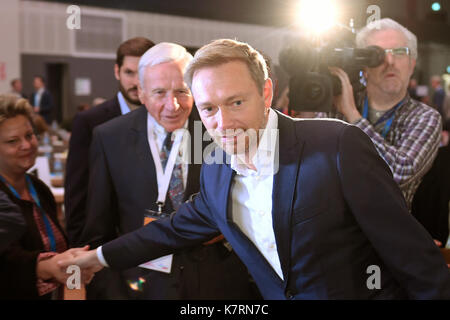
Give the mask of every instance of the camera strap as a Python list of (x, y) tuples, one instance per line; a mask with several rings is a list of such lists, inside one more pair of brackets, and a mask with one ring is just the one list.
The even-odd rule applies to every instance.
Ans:
[[(381, 135), (382, 133), (383, 138), (386, 138), (387, 134), (389, 131), (392, 125), (392, 123), (395, 117), (395, 111), (404, 103), (406, 99), (403, 99), (381, 117), (380, 117), (374, 125), (375, 126), (386, 121), (386, 122), (383, 129)], [(369, 110), (368, 98), (366, 94), (364, 101), (363, 116), (366, 119), (368, 119), (368, 108)]]

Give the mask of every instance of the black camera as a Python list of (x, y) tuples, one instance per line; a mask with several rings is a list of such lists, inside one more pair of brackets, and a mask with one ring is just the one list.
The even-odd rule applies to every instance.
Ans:
[(280, 52), (279, 59), (281, 67), (289, 74), (289, 110), (301, 111), (328, 112), (332, 110), (333, 96), (339, 95), (342, 91), (340, 80), (329, 72), (328, 67), (338, 67), (344, 70), (348, 75), (355, 95), (364, 88), (361, 73), (364, 67), (377, 67), (383, 63), (385, 54), (384, 50), (376, 45), (366, 48), (355, 48), (355, 36), (350, 30), (340, 29), (329, 34), (327, 39), (320, 39), (322, 43), (313, 47), (312, 41), (299, 39), (296, 43), (288, 46)]

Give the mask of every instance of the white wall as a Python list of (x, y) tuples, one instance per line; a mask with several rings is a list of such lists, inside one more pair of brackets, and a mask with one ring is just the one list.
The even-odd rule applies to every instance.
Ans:
[[(121, 16), (124, 20), (124, 40), (136, 36), (145, 36), (157, 43), (163, 41), (172, 42), (191, 47), (199, 47), (215, 39), (222, 38), (235, 38), (249, 43), (257, 49), (270, 56), (274, 62), (278, 62), (278, 54), (282, 47), (296, 34), (290, 30), (249, 24), (225, 22), (152, 13), (80, 6), (81, 10), (81, 29), (83, 29), (83, 14), (94, 14), (116, 16)], [(69, 4), (64, 4), (35, 1), (20, 1), (21, 7), (21, 53), (59, 55), (75, 55), (72, 45), (73, 41), (72, 37), (76, 31), (67, 29), (66, 20), (69, 15), (65, 12)]]
[(0, 9), (0, 41), (1, 45), (0, 54), (0, 93), (2, 93), (10, 91), (10, 82), (12, 79), (20, 77), (19, 30), (19, 0), (1, 0)]

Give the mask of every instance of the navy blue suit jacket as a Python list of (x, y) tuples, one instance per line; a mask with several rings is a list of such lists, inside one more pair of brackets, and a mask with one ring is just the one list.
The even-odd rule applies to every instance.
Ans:
[[(336, 120), (294, 120), (279, 114), (279, 170), (274, 176), (272, 217), (277, 247), (283, 273), (284, 282), (275, 272), (263, 256), (232, 220), (230, 194), (234, 173), (228, 164), (205, 164), (202, 169), (199, 193), (192, 202), (187, 203), (168, 219), (157, 221), (111, 242), (102, 247), (105, 259), (112, 268), (126, 268), (204, 240), (219, 231), (223, 233), (241, 259), (247, 266), (265, 299), (391, 299), (400, 298), (429, 299), (450, 298), (450, 273), (439, 250), (423, 227), (410, 215), (401, 192), (394, 180), (387, 164), (381, 159), (369, 138), (358, 128)], [(367, 268), (372, 265), (379, 266), (381, 273), (381, 289), (368, 289), (367, 282), (372, 273), (367, 273)]]

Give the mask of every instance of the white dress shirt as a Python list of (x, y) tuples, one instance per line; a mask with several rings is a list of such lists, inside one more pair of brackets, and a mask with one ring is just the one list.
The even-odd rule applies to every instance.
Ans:
[(119, 103), (120, 108), (121, 110), (121, 114), (124, 115), (131, 111), (130, 110), (130, 109), (124, 98), (122, 93), (119, 91), (117, 95)]
[(273, 177), (278, 167), (275, 161), (275, 156), (278, 137), (278, 115), (270, 108), (268, 122), (260, 140), (256, 154), (252, 157), (252, 162), (256, 168), (256, 171), (250, 169), (239, 161), (239, 157), (235, 155), (231, 156), (231, 168), (237, 172), (232, 183), (231, 195), (232, 197), (232, 220), (238, 225), (241, 230), (254, 244), (269, 263), (282, 280), (283, 278), (280, 261), (277, 249), (272, 221), (272, 201)]

